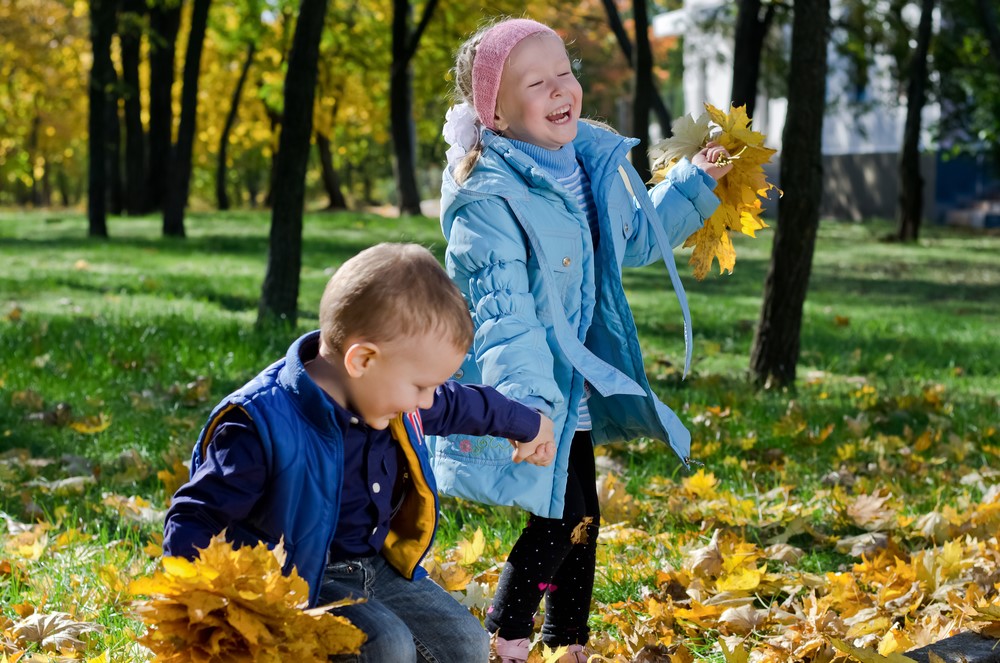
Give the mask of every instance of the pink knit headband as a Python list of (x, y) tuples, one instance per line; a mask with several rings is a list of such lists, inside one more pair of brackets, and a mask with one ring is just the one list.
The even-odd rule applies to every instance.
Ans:
[(504, 65), (514, 47), (527, 36), (542, 32), (556, 34), (550, 27), (529, 19), (509, 19), (495, 25), (485, 33), (478, 44), (474, 58), (472, 78), (473, 90), (473, 104), (481, 124), (488, 128), (495, 130), (494, 122), (499, 88)]

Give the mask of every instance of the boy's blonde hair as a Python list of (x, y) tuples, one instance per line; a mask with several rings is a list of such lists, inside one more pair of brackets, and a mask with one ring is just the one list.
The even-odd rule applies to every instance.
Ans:
[(382, 243), (364, 250), (345, 262), (329, 280), (321, 301), (319, 315), (321, 335), (326, 346), (343, 353), (347, 338), (355, 338), (374, 343), (386, 343), (401, 337), (436, 332), (451, 340), (456, 348), (465, 350), (472, 344), (473, 326), (467, 305), (459, 290), (449, 278), (435, 257), (424, 247), (413, 244)]

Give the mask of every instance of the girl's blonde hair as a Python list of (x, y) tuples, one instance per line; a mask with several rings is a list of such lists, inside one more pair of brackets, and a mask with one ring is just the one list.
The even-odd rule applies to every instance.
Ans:
[[(457, 103), (467, 103), (470, 107), (474, 107), (473, 88), (473, 68), (476, 50), (484, 35), (497, 23), (504, 19), (497, 19), (485, 24), (462, 44), (457, 51), (455, 65), (453, 69), (455, 84), (454, 96)], [(482, 154), (482, 141), (477, 141), (475, 145), (466, 153), (454, 168), (453, 176), (457, 184), (462, 184), (468, 178)]]

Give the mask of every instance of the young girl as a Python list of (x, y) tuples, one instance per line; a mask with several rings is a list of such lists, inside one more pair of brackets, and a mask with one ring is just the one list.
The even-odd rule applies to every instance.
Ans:
[(512, 463), (501, 445), (467, 438), (435, 441), (435, 474), (442, 492), (490, 503), (519, 505), (532, 513), (508, 558), (486, 621), (498, 658), (507, 663), (527, 660), (534, 614), (544, 594), (546, 601), (542, 641), (552, 648), (568, 646), (564, 661), (585, 661), (599, 519), (593, 444), (644, 437), (666, 440), (686, 463), (691, 436), (674, 413), (653, 394), (645, 374), (636, 328), (622, 288), (621, 267), (665, 262), (687, 324), (687, 306), (671, 252), (713, 212), (719, 202), (711, 190), (727, 169), (713, 164), (728, 153), (716, 144), (672, 168), (667, 179), (648, 192), (625, 157), (636, 141), (580, 119), (582, 91), (560, 36), (546, 26), (528, 19), (508, 19), (478, 32), (460, 48), (455, 69), (458, 95), (465, 104), (450, 110), (444, 134), (452, 144), (442, 190), (442, 229), (447, 240), (446, 267), (469, 303), (476, 329), (473, 347), (457, 376), (465, 381), (486, 383), (555, 420), (556, 462), (547, 468)]

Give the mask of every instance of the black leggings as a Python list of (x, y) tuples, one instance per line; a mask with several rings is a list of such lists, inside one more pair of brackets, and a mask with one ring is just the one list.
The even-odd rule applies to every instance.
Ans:
[(593, 446), (590, 431), (577, 431), (573, 438), (569, 461), (564, 513), (562, 519), (549, 519), (532, 515), (510, 553), (499, 580), (496, 594), (486, 618), (487, 629), (508, 640), (530, 637), (533, 631), (533, 617), (544, 594), (546, 601), (542, 640), (549, 647), (586, 643), (589, 633), (588, 622), (596, 562), (596, 543), (600, 517)]

